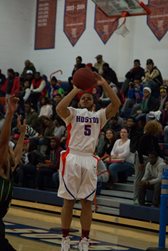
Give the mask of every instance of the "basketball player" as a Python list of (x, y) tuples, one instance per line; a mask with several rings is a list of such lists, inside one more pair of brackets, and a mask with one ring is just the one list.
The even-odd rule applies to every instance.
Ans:
[(0, 196), (0, 250), (3, 251), (15, 251), (15, 250), (8, 241), (5, 237), (5, 226), (3, 222), (3, 217), (6, 215), (12, 195), (12, 183), (11, 181), (12, 177), (12, 173), (17, 165), (19, 164), (21, 158), (26, 127), (25, 121), (22, 125), (19, 117), (18, 119), (17, 124), (17, 125), (20, 132), (20, 136), (18, 140), (17, 144), (14, 150), (10, 148), (9, 143), (11, 131), (11, 127), (13, 116), (17, 108), (19, 99), (13, 96), (12, 96), (7, 99), (7, 111), (5, 119), (0, 135)]
[(73, 90), (68, 95), (63, 98), (57, 106), (56, 110), (58, 114), (65, 122), (67, 126), (68, 133), (67, 148), (66, 152), (63, 152), (61, 156), (60, 169), (60, 184), (58, 192), (58, 196), (64, 198), (64, 203), (61, 217), (63, 236), (61, 248), (61, 251), (68, 251), (70, 247), (69, 231), (72, 219), (72, 212), (75, 201), (80, 199), (82, 208), (80, 220), (82, 233), (81, 234), (81, 239), (79, 245), (79, 251), (88, 251), (89, 243), (89, 235), (92, 218), (92, 204), (95, 194), (97, 182), (97, 165), (98, 159), (94, 155), (95, 149), (101, 128), (106, 124), (107, 120), (116, 115), (120, 106), (120, 102), (118, 98), (106, 81), (102, 77), (98, 77), (97, 84), (102, 86), (104, 92), (107, 93), (112, 103), (103, 109), (93, 113), (94, 102), (92, 94), (88, 93), (84, 93), (81, 97), (79, 103), (79, 109), (68, 107), (73, 99), (81, 90), (74, 86)]

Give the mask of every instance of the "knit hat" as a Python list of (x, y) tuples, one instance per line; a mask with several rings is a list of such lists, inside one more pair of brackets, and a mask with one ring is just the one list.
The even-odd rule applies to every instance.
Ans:
[(145, 90), (149, 92), (150, 94), (151, 92), (151, 88), (149, 87), (144, 87), (143, 92)]

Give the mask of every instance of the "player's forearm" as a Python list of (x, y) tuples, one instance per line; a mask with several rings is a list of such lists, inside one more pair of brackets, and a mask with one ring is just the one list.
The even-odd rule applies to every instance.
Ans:
[(105, 81), (102, 86), (102, 87), (104, 91), (110, 99), (114, 106), (116, 105), (118, 108), (121, 104), (121, 103), (117, 95), (116, 94), (106, 81)]
[(14, 170), (20, 162), (22, 155), (23, 151), (23, 147), (24, 143), (25, 132), (21, 132), (20, 136), (17, 142), (16, 146), (14, 150), (15, 158), (15, 165)]
[(78, 93), (80, 91), (79, 89), (75, 87), (72, 91), (61, 100), (58, 104), (56, 108), (56, 112), (59, 114), (62, 113), (63, 108), (64, 109), (67, 109), (73, 99)]

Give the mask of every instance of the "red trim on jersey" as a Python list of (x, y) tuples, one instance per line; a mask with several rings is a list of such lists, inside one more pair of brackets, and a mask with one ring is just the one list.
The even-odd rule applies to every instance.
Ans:
[[(96, 192), (93, 200), (95, 209), (94, 211), (96, 212), (98, 208), (98, 207), (97, 203)], [(100, 158), (96, 156), (92, 156), (96, 159), (97, 163), (98, 166), (98, 160), (99, 162)], [(98, 176), (98, 173), (97, 174)]]
[(71, 136), (71, 130), (72, 126), (70, 123), (67, 127), (67, 132), (68, 134), (66, 142), (67, 149), (66, 152), (63, 153), (61, 157), (62, 157), (62, 162), (63, 166), (62, 171), (62, 176), (64, 176), (65, 170), (66, 158), (70, 151), (69, 147), (69, 143)]
[(96, 160), (97, 161), (97, 165), (98, 165), (98, 161), (101, 159), (98, 157), (93, 155), (93, 156)]
[(61, 157), (62, 159), (62, 166), (63, 164), (62, 172), (62, 176), (64, 176), (65, 170), (66, 159), (68, 154), (69, 154), (69, 147), (66, 151), (66, 152), (63, 153)]
[(71, 136), (71, 131), (72, 127), (71, 122), (67, 127), (67, 134), (68, 134), (66, 142), (66, 147), (68, 148), (69, 147), (69, 143)]

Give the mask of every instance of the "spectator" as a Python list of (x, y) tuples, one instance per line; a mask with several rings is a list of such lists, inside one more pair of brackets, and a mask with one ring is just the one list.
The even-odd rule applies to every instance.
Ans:
[(119, 178), (118, 174), (122, 172), (128, 176), (129, 172), (134, 170), (133, 169), (134, 159), (134, 154), (130, 152), (130, 140), (128, 137), (128, 132), (127, 128), (122, 128), (120, 132), (120, 139), (116, 140), (112, 149), (110, 158), (109, 159), (110, 164), (108, 168), (110, 173), (110, 185), (112, 185), (114, 183), (118, 182)]
[(116, 116), (111, 118), (106, 124), (104, 128), (105, 131), (107, 128), (112, 128), (117, 135), (123, 126), (123, 119), (117, 114)]
[(40, 100), (40, 108), (39, 117), (44, 116), (50, 118), (52, 118), (53, 113), (53, 109), (51, 104), (50, 103), (48, 98), (46, 97), (41, 97)]
[(160, 201), (161, 180), (161, 175), (162, 177), (163, 170), (166, 166), (166, 165), (162, 158), (158, 157), (158, 153), (154, 152), (150, 152), (148, 156), (149, 157), (149, 161), (147, 162), (144, 175), (138, 185), (138, 200), (140, 205), (145, 205), (145, 200), (147, 189), (152, 190), (153, 190), (152, 203), (153, 206), (158, 207), (159, 207)]
[(25, 118), (27, 122), (27, 124), (33, 128), (35, 128), (35, 127), (37, 120), (38, 116), (37, 112), (33, 109), (31, 103), (29, 102), (25, 102), (24, 107), (25, 105)]
[(74, 68), (73, 68), (71, 77), (68, 78), (68, 81), (70, 86), (68, 91), (72, 90), (73, 88), (72, 78), (76, 70), (81, 69), (79, 68), (84, 68), (85, 66), (84, 62), (83, 64), (82, 61), (82, 57), (81, 56), (77, 56), (76, 59), (76, 64), (74, 66)]
[(36, 72), (34, 78), (33, 80), (32, 78), (31, 85), (31, 94), (29, 98), (32, 104), (33, 104), (33, 108), (37, 111), (38, 111), (38, 107), (39, 101), (41, 97), (45, 97), (46, 95), (47, 90), (46, 89), (46, 84), (45, 80), (41, 77), (40, 72)]
[(138, 149), (139, 141), (143, 135), (143, 127), (139, 125), (139, 124), (134, 117), (130, 117), (128, 118), (127, 119), (126, 124), (128, 131), (128, 137), (130, 140), (130, 151), (135, 154)]
[(160, 88), (160, 104), (159, 109), (160, 111), (164, 109), (165, 105), (165, 104), (168, 100), (168, 90), (167, 86), (162, 85)]
[(6, 93), (6, 95), (19, 95), (20, 89), (20, 80), (19, 78), (15, 76), (15, 74), (14, 70), (10, 68), (10, 69), (7, 70), (8, 79), (7, 77), (5, 84), (6, 85), (3, 85), (2, 91)]
[(152, 95), (155, 97), (158, 97), (159, 91), (160, 86), (163, 85), (163, 79), (160, 71), (154, 64), (153, 60), (151, 59), (147, 59), (146, 64), (145, 78), (143, 80), (144, 86), (146, 86), (150, 87), (152, 91)]
[(97, 69), (98, 73), (102, 75), (103, 73), (103, 66), (105, 62), (104, 63), (103, 56), (102, 55), (98, 55), (95, 57), (97, 61), (94, 65), (95, 68)]
[(112, 68), (110, 68), (108, 63), (104, 63), (103, 66), (103, 71), (102, 75), (104, 79), (105, 78), (107, 81), (107, 82), (115, 84), (117, 87), (118, 85), (118, 80), (117, 76), (115, 72)]
[(34, 75), (36, 71), (34, 64), (29, 60), (26, 60), (24, 63), (25, 66), (21, 75), (21, 79), (22, 78), (25, 80), (27, 76), (27, 71), (29, 71), (29, 69), (32, 73)]
[(164, 131), (164, 143), (166, 143), (167, 145), (168, 141), (168, 101), (166, 101), (165, 104), (165, 106), (163, 110), (161, 111), (160, 120), (159, 120), (162, 125), (163, 125)]
[(140, 82), (142, 81), (142, 77), (144, 77), (145, 73), (143, 67), (142, 69), (140, 61), (139, 59), (135, 59), (133, 63), (133, 68), (128, 71), (125, 76), (126, 78), (125, 82), (123, 83), (122, 90), (122, 94), (123, 92), (125, 96), (126, 95), (128, 88), (128, 83), (130, 82), (134, 82), (135, 80), (139, 80)]
[[(50, 139), (50, 146), (49, 153), (45, 161), (37, 164), (37, 186), (39, 189), (43, 189), (46, 187), (44, 186), (51, 187), (52, 176), (53, 174), (58, 172), (60, 159), (60, 152), (63, 150), (61, 146), (60, 147), (60, 142), (58, 138), (54, 137)], [(48, 184), (45, 184), (46, 177), (49, 177)], [(57, 183), (57, 189), (58, 187), (59, 183), (58, 185)]]
[(101, 152), (99, 156), (103, 159), (108, 157), (106, 156), (110, 156), (110, 154), (114, 145), (114, 144), (116, 140), (115, 132), (110, 128), (105, 131), (105, 135), (103, 145), (102, 154)]
[(31, 141), (29, 147), (27, 155), (28, 159), (29, 160), (25, 163), (21, 164), (17, 170), (18, 185), (21, 186), (26, 187), (30, 187), (35, 188), (36, 186), (36, 175), (37, 169), (36, 167), (38, 163), (43, 162), (44, 158), (44, 156), (39, 152), (37, 148), (37, 144), (34, 143), (36, 142)]
[(148, 156), (150, 152), (157, 152), (160, 157), (163, 157), (163, 155), (160, 149), (158, 141), (158, 137), (162, 132), (162, 126), (158, 121), (154, 120), (151, 120), (147, 122), (144, 128), (144, 133), (139, 142), (138, 151), (138, 156), (136, 157), (135, 168), (135, 172), (134, 191), (134, 199), (135, 203), (137, 203), (138, 189), (138, 184), (139, 182), (142, 178), (144, 174)]
[[(3, 89), (2, 88), (5, 83), (6, 79), (6, 77), (2, 72), (0, 68), (0, 97), (4, 97), (5, 95), (5, 93)], [(2, 89), (2, 90), (1, 91), (1, 89)]]
[(131, 82), (127, 85), (129, 86), (127, 94), (122, 107), (121, 112), (121, 116), (124, 117), (129, 117), (132, 111), (132, 108), (135, 107), (140, 107), (140, 103), (142, 102), (143, 96), (143, 86), (140, 82), (139, 80), (134, 80), (134, 82)]
[(56, 77), (53, 76), (51, 79), (50, 83), (51, 85), (51, 89), (50, 98), (52, 99), (58, 94), (62, 96), (66, 93), (65, 92), (63, 88), (61, 88), (60, 83), (56, 78)]
[(142, 104), (135, 104), (132, 109), (131, 115), (138, 116), (138, 115), (143, 116), (141, 115), (147, 116), (145, 115), (151, 111), (157, 111), (159, 107), (159, 103), (158, 99), (157, 99), (153, 97), (152, 98), (151, 92), (151, 88), (147, 87), (144, 87), (143, 92), (143, 99), (141, 103)]

